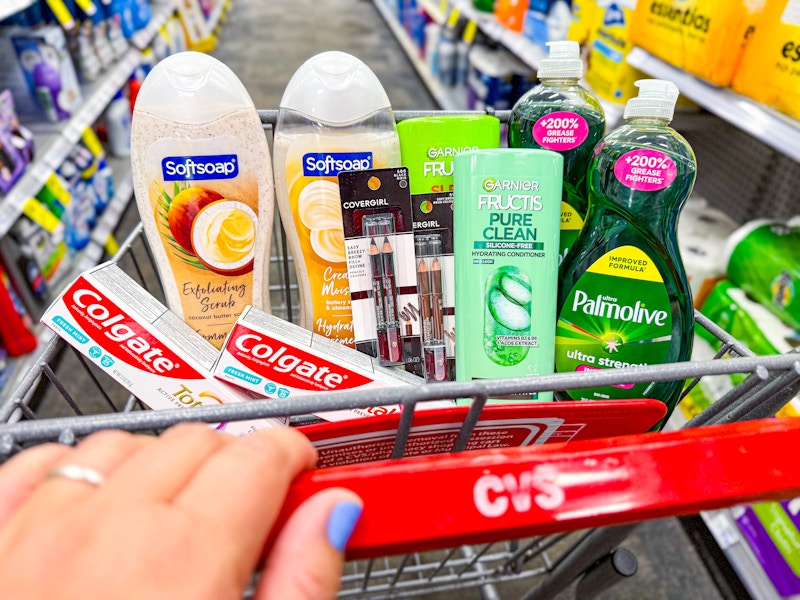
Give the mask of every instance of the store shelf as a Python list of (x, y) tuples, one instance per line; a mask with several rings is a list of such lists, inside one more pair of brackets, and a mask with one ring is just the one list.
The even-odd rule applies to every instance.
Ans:
[[(50, 174), (60, 166), (78, 141), (85, 129), (95, 123), (110, 101), (125, 83), (135, 68), (141, 63), (142, 55), (138, 50), (130, 49), (123, 58), (100, 78), (85, 94), (85, 101), (77, 113), (69, 120), (56, 125), (46, 124), (47, 131), (42, 135), (36, 135), (37, 159), (28, 166), (24, 175), (2, 200), (0, 206), (0, 237), (4, 237), (13, 224), (20, 217), (25, 202), (40, 191)], [(35, 134), (40, 134), (39, 127), (31, 127)]]
[[(477, 23), (480, 30), (491, 39), (501, 44), (524, 63), (537, 72), (542, 59), (547, 58), (547, 52), (542, 48), (524, 36), (507, 29), (497, 21), (493, 14), (482, 12), (475, 9), (470, 0), (447, 0), (438, 4), (432, 0), (422, 0), (419, 4), (434, 21), (441, 24), (447, 20), (447, 14), (439, 7), (443, 4), (452, 8), (457, 8), (464, 17)], [(607, 132), (621, 124), (623, 117), (624, 106), (599, 99), (606, 116)], [(589, 87), (586, 81), (581, 81), (583, 87)]]
[(84, 251), (82, 257), (77, 263), (79, 272), (81, 272), (98, 264), (106, 251), (108, 243), (115, 231), (133, 196), (133, 184), (131, 170), (127, 167), (125, 176), (116, 185), (114, 197), (109, 204), (92, 232), (90, 243)]
[(673, 81), (678, 87), (681, 93), (702, 107), (766, 144), (796, 161), (800, 161), (800, 122), (782, 114), (771, 108), (740, 95), (727, 88), (719, 88), (657, 58), (639, 48), (635, 48), (627, 55), (627, 60), (630, 64), (653, 77)]
[(493, 14), (479, 11), (473, 7), (471, 0), (449, 0), (450, 7), (459, 9), (460, 13), (466, 18), (477, 23), (480, 30), (489, 38), (501, 44), (531, 68), (537, 72), (541, 60), (547, 56), (545, 50), (524, 36), (508, 29), (498, 22)]
[(152, 17), (150, 23), (144, 28), (135, 33), (131, 40), (134, 46), (140, 50), (146, 49), (151, 43), (160, 29), (161, 29), (175, 10), (176, 6), (176, 0), (168, 0), (168, 1), (154, 4), (152, 8)]
[(449, 87), (442, 85), (440, 81), (434, 77), (427, 65), (420, 57), (418, 49), (391, 11), (385, 0), (373, 0), (374, 4), (405, 52), (420, 77), (436, 101), (443, 110), (456, 111), (462, 111), (467, 109), (466, 102), (466, 90), (464, 86)]
[(2, 20), (13, 15), (18, 12), (34, 4), (36, 0), (3, 0), (2, 4), (0, 4), (0, 20)]
[(743, 537), (733, 516), (729, 509), (702, 512), (701, 517), (753, 600), (781, 600), (782, 596), (778, 593), (769, 578), (765, 573), (747, 542)]
[[(109, 161), (115, 176), (115, 194), (92, 232), (90, 243), (75, 257), (72, 268), (62, 279), (66, 284), (74, 281), (80, 273), (98, 264), (103, 258), (109, 237), (114, 233), (133, 196), (133, 185), (129, 159), (111, 159)], [(0, 391), (0, 397), (4, 396), (6, 391), (15, 389), (25, 375), (41, 358), (47, 344), (53, 336), (52, 331), (37, 322), (34, 332), (38, 341), (37, 347), (32, 353), (16, 358), (8, 359), (10, 371), (6, 384)]]

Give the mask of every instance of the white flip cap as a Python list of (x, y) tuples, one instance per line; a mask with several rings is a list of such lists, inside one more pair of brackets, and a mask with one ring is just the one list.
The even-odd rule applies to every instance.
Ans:
[(676, 85), (670, 81), (655, 79), (638, 80), (635, 84), (639, 89), (638, 96), (629, 100), (626, 105), (623, 118), (628, 119), (634, 117), (648, 117), (663, 118), (671, 121), (673, 117), (675, 104), (679, 95), (679, 91)]
[(583, 73), (583, 62), (580, 58), (580, 48), (578, 43), (574, 41), (552, 41), (547, 43), (549, 50), (549, 57), (541, 61), (537, 76), (541, 80), (548, 78), (552, 79), (557, 78), (572, 78), (579, 79)]

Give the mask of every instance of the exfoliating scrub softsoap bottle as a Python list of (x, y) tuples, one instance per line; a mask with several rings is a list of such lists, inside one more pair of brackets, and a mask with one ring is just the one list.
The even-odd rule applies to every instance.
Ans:
[(274, 167), (278, 204), (296, 269), (300, 300), (300, 324), (305, 328), (354, 348), (354, 338), (340, 195), (337, 176), (342, 172), (401, 166), (399, 140), (389, 100), (376, 75), (360, 60), (344, 52), (330, 51), (311, 57), (295, 73), (287, 86), (280, 104), (274, 139)]
[[(639, 96), (628, 101), (625, 110), (626, 123), (612, 132), (597, 145), (589, 174), (589, 209), (584, 229), (561, 267), (556, 340), (556, 369), (560, 372), (586, 372), (598, 369), (653, 365), (688, 360), (691, 354), (694, 320), (691, 294), (676, 240), (676, 229), (680, 210), (692, 191), (696, 174), (695, 155), (686, 140), (669, 126), (679, 92), (674, 84), (665, 80), (638, 80)], [(666, 404), (670, 413), (678, 400), (684, 381), (625, 384), (598, 388), (566, 390), (567, 398), (588, 400), (605, 399), (657, 398)]]
[[(545, 150), (523, 149), (497, 149), (464, 152), (455, 157), (454, 223), (456, 347), (457, 381), (549, 374), (553, 372), (558, 260), (559, 220), (562, 187), (563, 158), (560, 154)], [(508, 398), (515, 400), (552, 400), (551, 392)]]
[(538, 73), (540, 83), (521, 97), (513, 107), (509, 124), (508, 145), (512, 148), (541, 148), (559, 152), (564, 158), (564, 173), (561, 214), (561, 231), (559, 259), (560, 265), (574, 243), (583, 225), (587, 209), (586, 173), (592, 158), (592, 150), (605, 132), (605, 114), (597, 98), (579, 83), (583, 70), (578, 43), (571, 41), (548, 42), (550, 57), (541, 61)]
[(274, 192), (268, 143), (254, 104), (238, 77), (220, 61), (201, 53), (183, 51), (159, 62), (143, 83), (137, 97), (132, 120), (131, 158), (137, 204), (150, 247), (153, 251), (169, 307), (218, 349), (244, 307), (250, 305), (269, 311), (268, 278), (269, 256), (273, 218)]

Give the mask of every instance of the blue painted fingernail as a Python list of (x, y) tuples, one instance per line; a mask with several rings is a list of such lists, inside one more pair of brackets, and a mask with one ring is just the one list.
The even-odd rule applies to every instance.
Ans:
[(338, 551), (344, 551), (346, 545), (351, 536), (356, 525), (362, 513), (362, 506), (358, 503), (347, 501), (343, 501), (336, 504), (331, 512), (327, 522), (326, 533), (329, 543)]

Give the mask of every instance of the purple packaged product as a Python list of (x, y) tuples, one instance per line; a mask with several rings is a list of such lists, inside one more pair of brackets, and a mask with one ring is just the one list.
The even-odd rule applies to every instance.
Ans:
[(0, 92), (0, 190), (4, 193), (8, 192), (22, 174), (28, 162), (29, 151), (25, 146), (24, 139), (15, 133), (19, 127), (13, 103), (13, 99), (9, 90)]
[(800, 497), (790, 501), (761, 503), (735, 509), (737, 523), (748, 543), (779, 594), (786, 596), (800, 594)]

